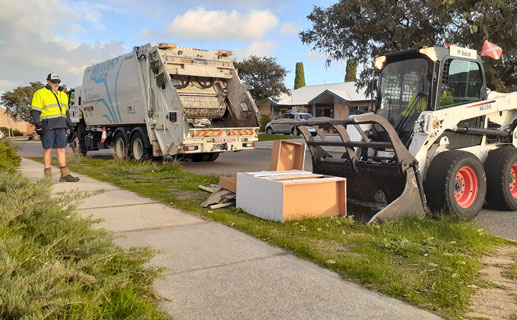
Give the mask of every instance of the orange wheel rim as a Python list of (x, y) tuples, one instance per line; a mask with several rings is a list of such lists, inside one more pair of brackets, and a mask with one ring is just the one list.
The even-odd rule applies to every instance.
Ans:
[[(459, 169), (455, 176), (454, 189), (455, 194), (454, 194), (456, 201), (460, 207), (465, 208), (471, 207), (477, 198), (478, 192), (478, 181), (476, 173), (473, 168), (466, 166)], [(517, 163), (515, 166), (515, 172), (517, 172)], [(515, 189), (516, 196), (517, 198), (517, 186)], [(514, 177), (515, 180), (515, 174)]]

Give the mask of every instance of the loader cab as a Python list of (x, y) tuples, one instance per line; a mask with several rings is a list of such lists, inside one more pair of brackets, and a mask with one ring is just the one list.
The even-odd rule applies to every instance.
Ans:
[(406, 146), (410, 144), (414, 124), (421, 112), (439, 110), (486, 99), (487, 95), (486, 84), (482, 62), (476, 51), (454, 46), (447, 48), (435, 46), (416, 49), (394, 53), (375, 58), (375, 66), (380, 72), (377, 92), (376, 107), (376, 113), (387, 119), (393, 126)]

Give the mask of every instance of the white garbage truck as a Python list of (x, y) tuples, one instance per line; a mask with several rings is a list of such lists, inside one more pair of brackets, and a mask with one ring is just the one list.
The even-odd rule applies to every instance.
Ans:
[(74, 89), (71, 98), (70, 114), (73, 122), (70, 143), (74, 152), (86, 155), (87, 151), (109, 148), (113, 150), (114, 156), (121, 159), (129, 157), (141, 161), (150, 157), (189, 157), (194, 161), (214, 161), (221, 152), (253, 149), (258, 137), (258, 110), (248, 90), (248, 86), (242, 84), (230, 58), (231, 52), (225, 50), (213, 51), (181, 47), (167, 43), (135, 46), (132, 52), (85, 68), (82, 85)]

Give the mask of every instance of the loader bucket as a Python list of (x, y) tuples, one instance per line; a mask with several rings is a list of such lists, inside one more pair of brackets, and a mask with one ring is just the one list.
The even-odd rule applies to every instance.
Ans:
[[(417, 162), (400, 140), (395, 130), (387, 120), (380, 116), (373, 114), (366, 114), (339, 120), (328, 119), (317, 119), (305, 121), (298, 126), (312, 155), (313, 172), (347, 178), (347, 188), (348, 214), (353, 215), (357, 221), (365, 223), (379, 223), (411, 216), (423, 217), (425, 213), (425, 197)], [(323, 132), (323, 128), (337, 132), (337, 136), (331, 136)], [(318, 135), (313, 138), (307, 126), (313, 126)]]

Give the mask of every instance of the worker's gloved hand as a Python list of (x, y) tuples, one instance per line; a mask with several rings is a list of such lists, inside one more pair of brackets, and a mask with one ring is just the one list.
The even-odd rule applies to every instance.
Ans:
[(36, 133), (40, 136), (42, 136), (44, 132), (43, 125), (41, 122), (35, 124), (36, 129)]
[(74, 126), (72, 124), (68, 123), (67, 126), (68, 126), (67, 135), (72, 135), (74, 131)]

